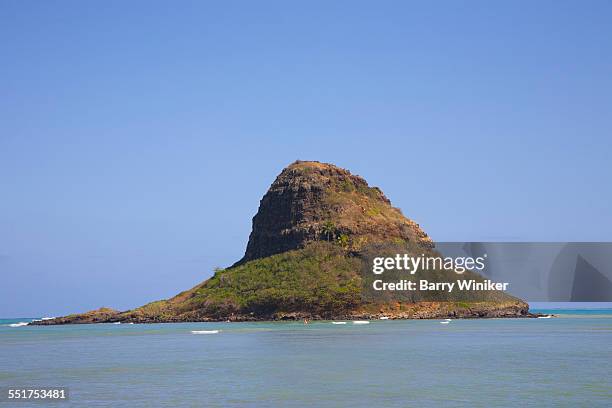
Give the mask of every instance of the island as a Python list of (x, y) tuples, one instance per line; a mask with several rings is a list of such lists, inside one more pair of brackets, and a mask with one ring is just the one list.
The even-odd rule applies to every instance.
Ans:
[[(417, 223), (404, 216), (377, 187), (372, 187), (362, 178), (334, 165), (312, 161), (296, 161), (281, 171), (261, 200), (257, 214), (253, 218), (251, 231), (244, 256), (233, 265), (214, 271), (213, 277), (169, 299), (156, 301), (132, 310), (120, 311), (105, 307), (84, 313), (33, 322), (32, 325), (99, 323), (150, 323), (173, 322), (347, 319), (357, 320), (379, 318), (400, 319), (533, 317), (526, 302), (500, 291), (491, 291), (471, 299), (454, 299), (448, 292), (400, 298), (389, 296), (373, 296), (367, 289), (369, 255), (384, 248), (400, 249), (409, 253), (435, 252), (435, 244)], [(468, 271), (467, 278), (485, 282), (479, 275)]]

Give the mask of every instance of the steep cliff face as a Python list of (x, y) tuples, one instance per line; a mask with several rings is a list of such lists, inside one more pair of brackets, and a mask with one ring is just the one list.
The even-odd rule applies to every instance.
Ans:
[(257, 213), (253, 219), (253, 226), (244, 256), (237, 264), (295, 249), (303, 248), (308, 242), (341, 240), (344, 246), (353, 250), (360, 250), (364, 245), (378, 242), (411, 242), (424, 247), (432, 247), (432, 242), (425, 232), (417, 224), (403, 216), (400, 210), (391, 206), (389, 199), (376, 187), (370, 187), (364, 179), (334, 165), (310, 161), (297, 161), (283, 170), (273, 183), (262, 199)]
[[(513, 317), (528, 316), (528, 305), (520, 300), (499, 292), (462, 300), (442, 295), (401, 298), (370, 297), (367, 293), (369, 257), (385, 248), (399, 249), (416, 254), (433, 252), (434, 244), (419, 225), (405, 217), (378, 188), (369, 186), (364, 179), (334, 165), (310, 161), (297, 161), (283, 170), (261, 200), (258, 212), (253, 219), (253, 226), (244, 257), (231, 267), (218, 271), (208, 280), (167, 300), (153, 302), (133, 310), (121, 312), (103, 308), (96, 311), (32, 323), (42, 325), (111, 322), (166, 322), (228, 320), (234, 321), (309, 318), (345, 319), (368, 318), (384, 315), (394, 318), (479, 317)], [(440, 278), (457, 278), (441, 273)]]

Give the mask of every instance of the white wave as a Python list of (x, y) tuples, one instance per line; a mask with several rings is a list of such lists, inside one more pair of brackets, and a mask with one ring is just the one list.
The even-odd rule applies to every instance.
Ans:
[(450, 320), (444, 320), (446, 321), (441, 321), (440, 324), (449, 324), (450, 322)]
[(20, 327), (27, 326), (28, 324), (28, 322), (20, 322), (11, 324), (7, 325), (10, 327)]
[(43, 321), (52, 320), (56, 318), (54, 317), (42, 317), (44, 318), (37, 319), (33, 319), (32, 322), (39, 322)]
[(112, 324), (119, 325), (117, 324), (121, 324), (121, 322), (113, 322)]
[(389, 317), (387, 316), (382, 316), (378, 319), (381, 320), (389, 320)]
[(353, 321), (353, 324), (357, 324), (362, 325), (371, 323), (368, 321), (355, 320), (357, 321)]
[(332, 322), (332, 324), (337, 325), (344, 325), (347, 323), (342, 321), (340, 322), (334, 322), (336, 321)]
[(191, 331), (192, 334), (217, 334), (221, 331), (219, 330), (201, 330), (197, 331)]
[(450, 322), (452, 320), (449, 318), (447, 318), (443, 320)]

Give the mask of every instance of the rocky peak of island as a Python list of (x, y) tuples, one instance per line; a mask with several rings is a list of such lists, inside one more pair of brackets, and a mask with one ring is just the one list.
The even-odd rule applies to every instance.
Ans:
[(252, 229), (244, 256), (237, 264), (304, 247), (307, 243), (315, 241), (338, 241), (345, 248), (358, 251), (366, 245), (378, 242), (412, 242), (425, 247), (432, 247), (433, 243), (419, 225), (405, 217), (398, 208), (394, 208), (389, 200), (379, 188), (370, 186), (365, 179), (335, 165), (313, 161), (296, 161), (282, 170), (261, 200), (257, 214), (253, 218)]

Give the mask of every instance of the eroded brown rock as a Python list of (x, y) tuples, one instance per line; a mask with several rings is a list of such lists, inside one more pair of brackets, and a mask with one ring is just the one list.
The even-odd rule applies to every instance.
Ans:
[(299, 248), (312, 241), (345, 239), (347, 247), (353, 250), (358, 250), (366, 244), (377, 242), (399, 241), (412, 242), (429, 248), (434, 244), (419, 225), (403, 216), (400, 210), (391, 206), (390, 200), (376, 187), (370, 187), (364, 179), (334, 165), (310, 161), (296, 161), (281, 172), (260, 202), (259, 210), (253, 219), (253, 225), (244, 257), (237, 264)]

